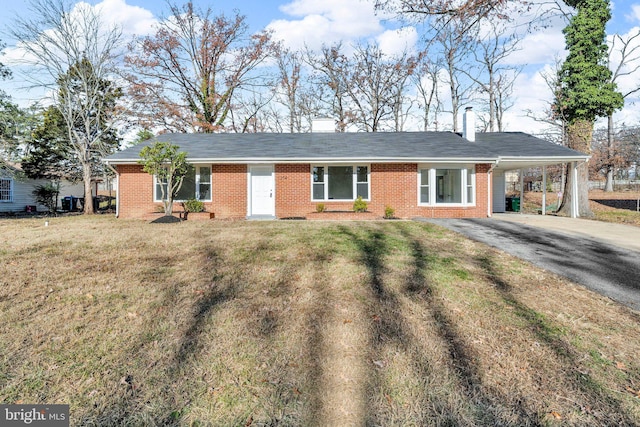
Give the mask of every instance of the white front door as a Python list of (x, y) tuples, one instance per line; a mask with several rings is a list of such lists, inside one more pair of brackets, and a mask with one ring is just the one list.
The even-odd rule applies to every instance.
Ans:
[(250, 211), (249, 216), (275, 216), (275, 202), (274, 173), (272, 164), (267, 166), (250, 166)]

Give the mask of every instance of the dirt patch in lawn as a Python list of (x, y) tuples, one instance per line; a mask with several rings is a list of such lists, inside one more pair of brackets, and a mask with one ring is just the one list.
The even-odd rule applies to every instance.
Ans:
[(46, 228), (42, 220), (0, 220), (0, 403), (70, 403), (72, 425), (453, 425), (467, 426), (522, 425), (640, 425), (640, 319), (638, 313), (521, 261), (430, 224), (399, 221), (351, 222), (190, 222), (159, 224), (83, 216), (53, 219)]

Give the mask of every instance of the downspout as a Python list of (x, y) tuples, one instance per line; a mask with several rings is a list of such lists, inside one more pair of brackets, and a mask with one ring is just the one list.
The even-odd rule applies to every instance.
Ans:
[(546, 208), (547, 188), (547, 180), (546, 165), (543, 165), (543, 184), (542, 205), (542, 211), (541, 213), (543, 216), (546, 215)]
[(105, 162), (106, 166), (115, 173), (116, 177), (116, 213), (115, 215), (117, 219), (119, 216), (119, 209), (120, 205), (119, 200), (120, 193), (119, 182), (119, 174), (117, 170), (112, 165), (107, 162)]
[(573, 196), (571, 202), (571, 218), (575, 218), (579, 217), (579, 213), (578, 190), (578, 162), (571, 162), (572, 169), (571, 174), (572, 172), (572, 186)]
[(488, 182), (487, 191), (488, 202), (487, 207), (487, 217), (490, 218), (492, 217), (492, 203), (493, 189), (492, 182), (493, 170), (498, 166), (499, 158), (490, 168), (487, 173), (487, 178)]

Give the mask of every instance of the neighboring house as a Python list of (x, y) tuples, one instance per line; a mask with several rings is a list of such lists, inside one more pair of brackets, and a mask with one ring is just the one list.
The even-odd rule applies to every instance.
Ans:
[[(50, 181), (44, 180), (35, 180), (26, 178), (20, 168), (19, 164), (12, 164), (0, 169), (0, 213), (23, 213), (29, 211), (33, 212), (33, 207), (35, 206), (36, 211), (48, 211), (47, 207), (37, 204), (32, 193), (37, 186), (46, 184)], [(83, 186), (81, 182), (76, 184), (66, 181), (61, 181), (58, 206), (62, 207), (62, 199), (66, 196), (83, 197)]]
[[(214, 213), (216, 218), (353, 218), (351, 211), (355, 199), (359, 196), (368, 201), (369, 217), (382, 217), (387, 206), (395, 210), (395, 216), (402, 218), (421, 217), (486, 217), (505, 210), (504, 172), (508, 170), (562, 163), (577, 164), (588, 160), (588, 155), (521, 133), (475, 133), (472, 112), (466, 112), (463, 136), (450, 132), (346, 133), (320, 132), (288, 134), (168, 134), (109, 156), (105, 162), (117, 172), (118, 218), (148, 218), (160, 205), (160, 182), (142, 170), (139, 154), (141, 149), (157, 140), (178, 145), (193, 166), (177, 196), (177, 201), (193, 198), (203, 200), (207, 211)], [(333, 215), (319, 215), (315, 212), (320, 203)]]

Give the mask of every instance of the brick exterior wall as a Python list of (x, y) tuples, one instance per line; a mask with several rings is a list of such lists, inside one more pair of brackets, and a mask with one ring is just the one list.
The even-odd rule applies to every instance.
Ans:
[[(351, 212), (333, 212), (329, 214), (316, 214), (317, 203), (323, 203), (328, 211), (351, 211), (353, 202), (311, 202), (311, 166), (307, 164), (275, 164), (275, 177), (276, 218), (305, 217), (309, 219), (375, 219), (383, 217), (386, 205), (395, 209), (395, 216), (401, 218), (422, 217), (445, 218), (459, 218), (486, 217), (488, 210), (488, 182), (487, 175), (490, 165), (486, 164), (476, 165), (476, 206), (460, 207), (418, 206), (418, 165), (414, 163), (401, 163), (397, 164), (372, 164), (370, 174), (371, 199), (368, 206), (368, 214), (355, 215)], [(215, 213), (215, 219), (246, 218), (248, 197), (247, 190), (247, 165), (223, 164), (213, 164), (212, 169), (212, 202), (205, 204), (205, 210)], [(119, 165), (118, 169), (119, 175), (119, 217), (124, 218), (145, 218), (151, 213), (156, 212), (161, 204), (153, 201), (153, 178), (143, 171), (141, 165)], [(175, 210), (182, 210), (178, 204)]]
[(241, 164), (214, 164), (212, 167), (212, 206), (211, 211), (215, 213), (216, 218), (227, 219), (234, 219), (245, 218), (247, 215), (248, 196), (247, 191), (247, 165)]

